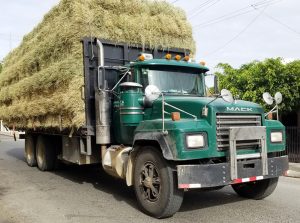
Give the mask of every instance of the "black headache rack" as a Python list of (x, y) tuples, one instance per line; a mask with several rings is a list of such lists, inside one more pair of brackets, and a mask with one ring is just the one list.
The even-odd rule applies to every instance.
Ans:
[[(80, 133), (81, 135), (90, 136), (94, 136), (95, 134), (96, 117), (95, 114), (95, 89), (97, 89), (98, 65), (98, 53), (97, 38), (86, 37), (82, 39), (83, 51), (84, 77), (84, 92), (85, 110), (86, 126), (81, 127)], [(189, 50), (173, 48), (165, 49), (161, 47), (153, 48), (148, 46), (136, 45), (130, 45), (126, 43), (117, 43), (102, 39), (99, 39), (103, 45), (104, 49), (104, 66), (123, 66), (131, 62), (136, 60), (141, 52), (145, 53), (149, 53), (153, 55), (153, 58), (158, 59), (164, 58), (165, 54), (169, 53), (174, 55), (174, 54), (182, 56), (189, 55), (190, 51)], [(117, 82), (119, 73), (113, 69), (106, 69), (105, 74), (106, 79), (108, 83), (108, 87), (111, 89)]]

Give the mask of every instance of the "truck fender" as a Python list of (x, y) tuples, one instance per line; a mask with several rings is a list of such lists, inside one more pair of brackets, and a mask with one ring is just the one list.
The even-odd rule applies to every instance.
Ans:
[(133, 184), (133, 161), (134, 157), (133, 153), (130, 153), (128, 160), (126, 172), (126, 182), (127, 186), (132, 186)]
[(152, 133), (154, 132), (145, 132), (143, 133), (137, 133), (134, 138), (133, 146), (133, 150), (130, 153), (126, 169), (126, 182), (127, 186), (132, 186), (133, 184), (133, 169), (135, 157), (137, 152), (141, 146), (146, 145), (153, 144), (153, 142), (158, 145), (159, 145), (161, 151), (164, 158), (168, 160), (174, 160), (175, 157), (173, 152), (171, 151), (176, 151), (175, 149), (171, 150), (170, 146), (174, 145), (170, 143), (170, 139), (166, 139), (168, 138), (162, 133), (158, 132)]
[(138, 147), (142, 145), (148, 145), (152, 142), (154, 142), (158, 144), (160, 148), (164, 158), (167, 160), (175, 160), (176, 158), (176, 146), (172, 141), (169, 136), (164, 134), (161, 132), (140, 132), (136, 134), (135, 134), (134, 138), (133, 147), (134, 148)]

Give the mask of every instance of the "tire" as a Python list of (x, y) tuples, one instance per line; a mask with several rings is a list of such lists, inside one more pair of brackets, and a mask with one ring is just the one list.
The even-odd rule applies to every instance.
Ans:
[(233, 190), (240, 196), (243, 197), (258, 200), (263, 199), (272, 194), (274, 191), (277, 185), (278, 181), (278, 177), (276, 178), (271, 178), (258, 181), (244, 183), (240, 184), (236, 184), (232, 185)]
[(36, 148), (36, 156), (37, 164), (38, 168), (42, 171), (50, 171), (54, 169), (56, 162), (56, 156), (55, 149), (52, 148), (52, 144), (49, 137), (41, 135), (39, 136), (38, 136)]
[(35, 138), (31, 135), (26, 135), (25, 142), (24, 156), (27, 164), (29, 165), (27, 166), (33, 167), (37, 165), (36, 157), (36, 153)]
[(158, 152), (156, 148), (148, 146), (150, 147), (145, 147), (137, 154), (134, 165), (134, 188), (138, 203), (142, 210), (147, 214), (154, 217), (159, 218), (164, 218), (169, 217), (175, 214), (179, 209), (182, 203), (183, 199), (184, 191), (178, 189), (177, 185), (177, 181), (174, 176), (174, 173), (171, 168), (169, 164), (164, 159), (159, 151)]

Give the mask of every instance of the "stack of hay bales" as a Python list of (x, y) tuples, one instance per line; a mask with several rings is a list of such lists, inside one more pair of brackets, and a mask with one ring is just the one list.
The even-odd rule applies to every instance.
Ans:
[(97, 37), (117, 42), (126, 42), (130, 44), (144, 44), (154, 46), (185, 48), (194, 51), (194, 44), (191, 28), (183, 11), (163, 1), (133, 0), (61, 0), (59, 4), (46, 14), (42, 22), (30, 33), (24, 37), (20, 46), (14, 50), (5, 58), (3, 70), (0, 74), (0, 119), (4, 120), (6, 124), (22, 128), (55, 128), (59, 127), (68, 128), (73, 127), (77, 128), (85, 124), (84, 103), (81, 99), (81, 93), (80, 88), (83, 84), (83, 67), (81, 39), (85, 36)]

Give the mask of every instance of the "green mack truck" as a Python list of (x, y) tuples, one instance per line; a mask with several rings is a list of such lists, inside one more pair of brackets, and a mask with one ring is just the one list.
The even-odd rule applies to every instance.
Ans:
[(273, 193), (278, 181), (278, 177), (284, 175), (288, 169), (288, 158), (282, 155), (285, 150), (285, 127), (278, 121), (266, 120), (262, 106), (247, 101), (233, 100), (229, 91), (224, 90), (218, 95), (207, 97), (205, 78), (208, 68), (203, 65), (190, 62), (188, 51), (183, 49), (171, 49), (165, 50), (158, 48), (153, 49), (145, 46), (130, 46), (126, 44), (117, 44), (104, 40), (86, 38), (82, 39), (84, 71), (84, 85), (82, 89), (82, 99), (85, 103), (86, 125), (78, 129), (27, 129), (25, 139), (25, 155), (28, 166), (37, 166), (42, 171), (49, 171), (54, 169), (58, 160), (62, 160), (80, 165), (99, 163), (108, 174), (125, 180), (128, 186), (133, 186), (139, 206), (146, 213), (157, 218), (163, 218), (171, 216), (179, 210), (185, 191), (204, 188), (217, 189), (230, 184), (239, 196), (255, 199), (262, 199)]

